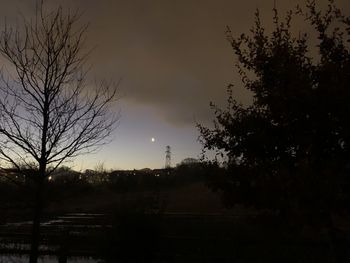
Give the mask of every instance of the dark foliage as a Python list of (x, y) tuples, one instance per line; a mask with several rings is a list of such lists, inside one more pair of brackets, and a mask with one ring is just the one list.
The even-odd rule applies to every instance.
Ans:
[[(350, 38), (350, 18), (343, 15), (333, 2), (329, 1), (328, 8), (322, 12), (318, 10), (315, 1), (308, 1), (305, 9), (299, 8), (288, 13), (282, 22), (275, 8), (273, 17), (274, 27), (271, 34), (266, 33), (257, 12), (255, 18), (255, 23), (250, 35), (243, 34), (235, 39), (228, 28), (228, 39), (238, 60), (237, 66), (244, 86), (255, 95), (252, 104), (248, 106), (242, 105), (234, 98), (232, 85), (228, 89), (228, 105), (225, 110), (211, 104), (216, 115), (213, 129), (198, 125), (204, 150), (215, 150), (227, 158), (227, 169), (218, 176), (213, 176), (213, 187), (223, 190), (225, 200), (227, 204), (243, 203), (263, 209), (268, 209), (282, 213), (287, 212), (309, 218), (326, 218), (332, 213), (345, 212), (349, 200), (350, 108), (349, 100), (350, 66), (349, 42)], [(294, 17), (305, 18), (305, 24), (314, 30), (309, 36), (301, 33), (296, 37), (292, 35), (291, 22)], [(310, 35), (315, 33), (317, 37), (317, 44), (313, 47)], [(318, 51), (316, 56), (310, 54)]]

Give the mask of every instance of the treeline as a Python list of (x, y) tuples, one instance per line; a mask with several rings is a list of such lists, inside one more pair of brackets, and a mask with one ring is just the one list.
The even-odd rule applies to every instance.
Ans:
[(48, 178), (48, 183), (52, 185), (59, 184), (71, 185), (86, 184), (96, 187), (105, 185), (109, 186), (118, 191), (124, 191), (145, 190), (148, 188), (153, 188), (156, 186), (169, 187), (202, 180), (207, 176), (207, 164), (197, 163), (192, 163), (190, 164), (181, 164), (174, 168), (166, 169), (148, 169), (148, 168), (137, 170), (117, 170), (95, 169), (93, 170), (89, 169), (82, 172), (78, 172), (68, 168), (69, 167), (63, 167), (59, 169)]
[[(187, 163), (181, 164), (174, 168), (168, 169), (161, 169), (121, 170), (114, 170), (108, 171), (104, 169), (87, 170), (83, 172), (76, 171), (67, 167), (63, 167), (58, 169), (46, 179), (45, 203), (62, 202), (80, 197), (98, 193), (102, 194), (109, 193), (124, 193), (153, 192), (170, 189), (197, 182), (206, 182), (209, 174), (209, 169), (208, 164), (199, 163)], [(32, 190), (35, 186), (32, 180), (26, 179), (26, 176), (14, 173), (12, 170), (8, 170), (6, 175), (0, 177), (0, 210), (5, 211), (13, 211), (20, 213), (30, 209), (34, 203)], [(2, 218), (6, 221), (5, 217)]]

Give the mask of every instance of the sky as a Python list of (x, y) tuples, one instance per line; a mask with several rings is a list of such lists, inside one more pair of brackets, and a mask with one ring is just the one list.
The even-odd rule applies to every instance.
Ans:
[[(65, 10), (78, 8), (84, 13), (80, 22), (90, 24), (87, 34), (87, 45), (95, 48), (90, 60), (92, 67), (91, 73), (97, 78), (105, 78), (109, 80), (121, 80), (119, 87), (119, 101), (113, 110), (120, 113), (119, 123), (109, 142), (96, 153), (79, 157), (68, 165), (78, 170), (91, 169), (102, 163), (106, 169), (126, 169), (163, 168), (165, 163), (165, 146), (171, 146), (173, 166), (188, 157), (198, 158), (201, 152), (201, 146), (197, 139), (199, 134), (195, 123), (210, 125), (213, 115), (209, 106), (210, 100), (219, 105), (224, 105), (227, 85), (231, 83), (235, 85), (234, 96), (243, 103), (249, 103), (251, 96), (242, 86), (235, 68), (236, 61), (231, 48), (225, 37), (226, 26), (230, 27), (233, 35), (237, 36), (243, 33), (247, 33), (253, 24), (255, 10), (259, 7), (263, 23), (267, 27), (271, 26), (271, 11), (275, 3), (282, 14), (297, 4), (303, 4), (303, 0), (251, 0), (242, 1), (232, 0), (127, 0), (48, 0), (44, 2), (48, 9), (57, 7), (60, 3)], [(19, 13), (28, 19), (35, 14), (35, 0), (1, 0), (0, 17), (0, 24), (3, 28), (5, 18), (8, 24), (19, 22)], [(337, 0), (338, 5), (341, 9), (350, 11), (350, 0)], [(321, 0), (316, 2), (323, 6), (327, 1)]]

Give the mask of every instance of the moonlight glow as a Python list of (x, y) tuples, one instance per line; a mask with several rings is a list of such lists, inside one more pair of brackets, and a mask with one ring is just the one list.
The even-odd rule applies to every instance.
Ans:
[(152, 144), (154, 141), (155, 143), (155, 138), (153, 136), (151, 139)]

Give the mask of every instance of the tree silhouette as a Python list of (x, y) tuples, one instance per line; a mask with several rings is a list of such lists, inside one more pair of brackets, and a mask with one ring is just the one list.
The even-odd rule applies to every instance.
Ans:
[[(228, 106), (224, 110), (211, 103), (215, 116), (213, 129), (199, 124), (200, 137), (204, 150), (213, 150), (227, 158), (227, 168), (224, 174), (213, 178), (212, 186), (222, 190), (226, 204), (243, 203), (264, 209), (271, 209), (281, 214), (298, 215), (303, 219), (322, 218), (326, 224), (331, 224), (331, 214), (345, 211), (349, 200), (350, 102), (350, 55), (349, 51), (350, 31), (350, 18), (343, 15), (333, 2), (329, 1), (327, 9), (321, 12), (314, 1), (308, 1), (305, 8), (297, 7), (295, 11), (288, 12), (285, 19), (281, 20), (275, 8), (273, 18), (274, 26), (271, 34), (267, 34), (256, 11), (255, 22), (250, 35), (243, 34), (235, 39), (228, 28), (228, 39), (238, 60), (237, 65), (243, 85), (253, 93), (253, 101), (248, 107), (235, 100), (232, 85), (228, 87)], [(292, 34), (291, 21), (296, 17), (304, 19), (305, 27), (309, 26), (314, 31), (310, 34), (300, 33), (297, 37)], [(315, 32), (317, 45), (313, 45), (312, 37)]]
[(47, 178), (64, 162), (80, 154), (93, 151), (105, 143), (113, 130), (118, 117), (110, 110), (112, 104), (115, 100), (117, 84), (102, 82), (91, 87), (87, 82), (86, 62), (90, 52), (84, 47), (87, 25), (79, 26), (78, 21), (80, 17), (79, 13), (64, 13), (61, 7), (51, 12), (45, 12), (42, 1), (36, 11), (36, 15), (33, 20), (23, 20), (23, 28), (10, 28), (6, 26), (0, 37), (0, 53), (9, 61), (10, 67), (7, 72), (3, 71), (1, 75), (0, 98), (0, 157), (3, 167), (9, 166), (16, 167), (18, 171), (34, 182), (36, 195), (34, 213), (30, 262), (37, 262), (38, 253), (40, 221), (43, 209), (43, 195)]

